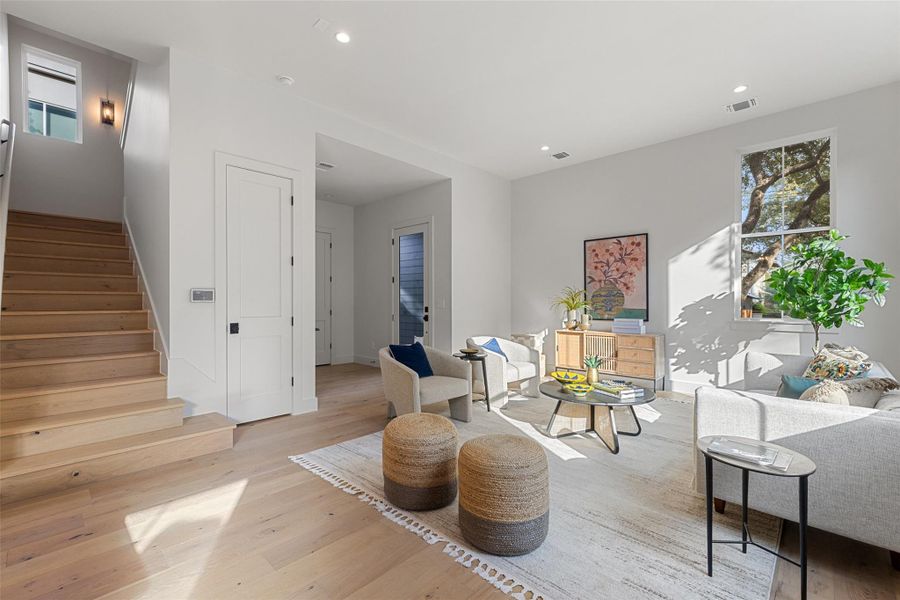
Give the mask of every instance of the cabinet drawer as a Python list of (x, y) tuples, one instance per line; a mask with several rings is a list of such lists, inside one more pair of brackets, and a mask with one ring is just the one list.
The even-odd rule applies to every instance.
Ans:
[(617, 335), (617, 346), (622, 347), (648, 349), (653, 349), (655, 345), (655, 338), (652, 336), (630, 335)]
[(650, 379), (654, 379), (654, 369), (652, 364), (636, 363), (618, 360), (616, 369), (617, 373), (624, 376), (638, 377)]
[(654, 362), (654, 351), (646, 349), (625, 347), (620, 347), (617, 352), (617, 358), (621, 360), (642, 363), (647, 363), (652, 365)]

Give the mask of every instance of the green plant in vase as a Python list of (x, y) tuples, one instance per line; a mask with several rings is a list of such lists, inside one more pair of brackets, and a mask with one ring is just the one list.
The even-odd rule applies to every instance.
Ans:
[(573, 329), (577, 323), (577, 310), (589, 307), (586, 296), (586, 290), (582, 289), (577, 289), (570, 286), (563, 289), (560, 294), (551, 300), (551, 308), (563, 308), (566, 312), (566, 328)]
[(584, 358), (584, 364), (586, 371), (587, 382), (591, 385), (593, 385), (599, 381), (599, 370), (603, 363), (603, 359), (599, 355), (595, 354), (593, 355), (586, 355)]
[(773, 300), (789, 317), (810, 321), (815, 337), (813, 352), (818, 353), (820, 328), (840, 328), (845, 322), (852, 326), (863, 327), (860, 316), (869, 300), (882, 307), (885, 302), (885, 295), (890, 286), (889, 281), (894, 276), (886, 272), (884, 264), (863, 258), (861, 266), (840, 248), (839, 243), (848, 237), (832, 229), (827, 236), (815, 238), (808, 243), (795, 244), (790, 250), (793, 258), (789, 264), (772, 270), (769, 275), (769, 285), (773, 292)]

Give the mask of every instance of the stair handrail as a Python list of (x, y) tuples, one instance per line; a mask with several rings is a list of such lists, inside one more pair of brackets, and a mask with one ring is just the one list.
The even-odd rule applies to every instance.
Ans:
[[(16, 130), (16, 124), (7, 119), (1, 119), (0, 124), (0, 151), (3, 157), (0, 163), (0, 201), (0, 273), (4, 272), (3, 267), (7, 229), (9, 202), (9, 194), (13, 153)], [(0, 279), (0, 295), (2, 295), (2, 279)]]

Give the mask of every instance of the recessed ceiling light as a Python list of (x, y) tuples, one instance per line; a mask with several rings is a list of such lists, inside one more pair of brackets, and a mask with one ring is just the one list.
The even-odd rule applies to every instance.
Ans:
[(294, 84), (295, 80), (291, 77), (287, 75), (279, 75), (275, 77), (279, 83), (286, 86), (290, 86)]
[(350, 42), (350, 37), (348, 33), (343, 31), (340, 31), (335, 34), (335, 39), (342, 44), (346, 44)]
[(744, 84), (741, 84), (737, 86), (733, 89), (734, 94), (735, 93), (740, 93), (744, 92), (748, 90), (748, 86)]
[(544, 145), (540, 147), (541, 152), (542, 151), (545, 152), (550, 150), (550, 146), (546, 145)]

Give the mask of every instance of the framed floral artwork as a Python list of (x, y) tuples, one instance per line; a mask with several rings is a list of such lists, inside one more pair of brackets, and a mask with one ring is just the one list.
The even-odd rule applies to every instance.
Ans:
[(591, 317), (600, 320), (612, 320), (616, 318), (636, 318), (648, 320), (648, 233), (586, 240), (584, 244), (584, 285), (587, 295)]

